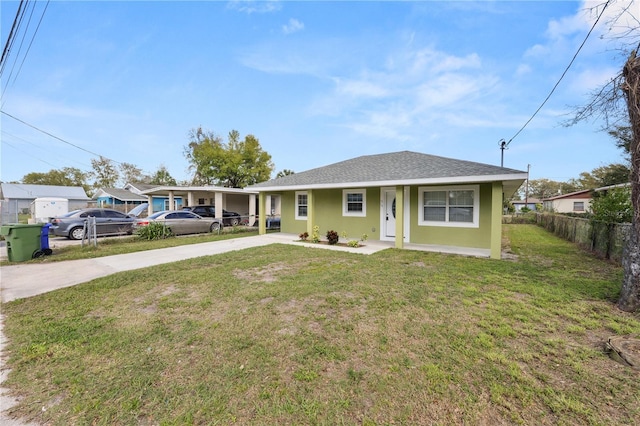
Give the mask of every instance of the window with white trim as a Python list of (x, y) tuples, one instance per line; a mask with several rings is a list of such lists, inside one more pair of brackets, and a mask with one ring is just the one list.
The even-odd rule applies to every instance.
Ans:
[(343, 190), (343, 216), (355, 216), (362, 217), (366, 216), (366, 189), (350, 189), (348, 190)]
[(295, 218), (298, 220), (306, 220), (308, 215), (308, 195), (306, 191), (299, 191), (295, 193), (296, 200), (295, 201)]
[(573, 201), (573, 211), (578, 212), (584, 212), (585, 210), (584, 202), (580, 201), (580, 202), (575, 201), (574, 203)]
[(419, 225), (428, 226), (469, 227), (479, 227), (479, 185), (471, 185), (473, 186), (449, 187), (419, 187)]

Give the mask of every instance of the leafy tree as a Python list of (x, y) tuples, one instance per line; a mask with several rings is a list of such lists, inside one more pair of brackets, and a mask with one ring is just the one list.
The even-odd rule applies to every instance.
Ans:
[[(572, 192), (576, 190), (575, 185), (570, 182), (559, 182), (543, 178), (539, 179), (530, 180), (528, 184), (529, 186), (529, 198), (534, 198), (543, 199), (552, 197), (561, 194)], [(525, 188), (524, 186), (520, 188), (520, 193), (521, 199), (525, 199)]]
[(616, 146), (621, 149), (622, 149), (625, 154), (625, 157), (630, 161), (631, 154), (630, 151), (631, 144), (633, 140), (633, 136), (631, 127), (628, 123), (627, 125), (613, 125), (611, 129), (608, 130), (608, 134), (616, 140)]
[[(620, 72), (605, 84), (593, 92), (589, 102), (576, 110), (576, 114), (568, 124), (573, 124), (590, 119), (602, 119), (606, 130), (620, 133), (623, 141), (628, 140), (628, 150), (630, 154), (631, 172), (631, 197), (633, 209), (632, 224), (623, 254), (622, 264), (624, 273), (621, 291), (617, 304), (618, 308), (630, 312), (640, 310), (640, 240), (640, 59), (637, 55), (637, 51), (640, 39), (640, 23), (634, 13), (639, 5), (635, 1), (621, 3), (620, 12), (613, 16), (607, 26), (612, 31), (625, 25), (624, 33), (617, 38), (621, 41), (626, 39), (628, 43), (621, 48), (626, 50), (627, 59)], [(593, 9), (601, 15), (612, 2), (597, 4)], [(627, 123), (631, 125), (630, 134), (621, 129)], [(632, 22), (634, 26), (626, 26), (625, 21)], [(626, 142), (621, 145), (626, 150)]]
[(276, 176), (276, 178), (278, 178), (290, 175), (295, 174), (295, 172), (289, 169), (283, 169), (283, 170), (278, 172)]
[(274, 168), (271, 157), (267, 152), (263, 151), (257, 138), (252, 135), (247, 135), (242, 141), (238, 131), (232, 130), (229, 134), (227, 143), (213, 133), (197, 128), (190, 132), (190, 141), (184, 152), (194, 174), (193, 182), (201, 184), (214, 184), (229, 187), (242, 188), (249, 185), (264, 181), (269, 179)]
[(145, 175), (141, 169), (133, 164), (124, 162), (120, 164), (119, 168), (121, 180), (123, 186), (127, 183), (141, 183), (149, 181), (149, 177)]
[(105, 157), (100, 156), (98, 159), (91, 159), (91, 162), (93, 170), (90, 174), (93, 179), (93, 183), (92, 185), (94, 189), (105, 188), (114, 188), (119, 179), (119, 173), (113, 161)]
[(631, 190), (629, 186), (610, 189), (604, 192), (595, 192), (591, 204), (591, 208), (593, 215), (593, 219), (609, 223), (628, 223), (632, 221), (633, 213), (633, 207), (631, 203)]
[(53, 169), (48, 172), (44, 173), (33, 172), (26, 175), (22, 178), (22, 183), (27, 184), (47, 185), (66, 186), (82, 186), (86, 193), (91, 189), (87, 183), (87, 174), (79, 169), (71, 167), (65, 167), (58, 170)]
[(166, 166), (164, 165), (160, 165), (156, 172), (150, 177), (148, 183), (156, 185), (169, 186), (176, 186), (177, 184), (176, 180), (171, 176)]
[(629, 167), (623, 164), (610, 164), (610, 165), (598, 167), (590, 172), (583, 172), (577, 180), (573, 179), (568, 181), (580, 190), (585, 189), (593, 189), (607, 186), (620, 184), (629, 182), (630, 175), (630, 171)]

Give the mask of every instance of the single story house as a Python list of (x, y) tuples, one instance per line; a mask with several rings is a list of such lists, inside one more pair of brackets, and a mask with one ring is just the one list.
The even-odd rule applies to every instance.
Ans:
[(29, 214), (31, 210), (32, 205), (37, 198), (56, 198), (68, 200), (68, 207), (69, 211), (81, 208), (88, 207), (92, 200), (87, 195), (84, 189), (80, 186), (67, 186), (45, 185), (10, 183), (0, 183), (0, 208), (1, 214), (0, 223), (18, 223), (18, 214)]
[[(281, 232), (296, 234), (306, 232), (312, 236), (314, 226), (318, 226), (322, 238), (330, 229), (342, 234), (346, 230), (349, 239), (359, 239), (364, 233), (372, 240), (393, 241), (396, 248), (403, 248), (406, 243), (437, 246), (443, 251), (460, 247), (472, 249), (475, 254), (498, 259), (501, 257), (501, 235), (503, 199), (510, 198), (527, 178), (527, 172), (485, 164), (406, 151), (364, 156), (259, 183), (246, 188), (259, 193), (259, 210), (265, 212), (267, 195), (281, 197)], [(259, 217), (259, 233), (266, 233), (266, 219)]]
[[(155, 187), (141, 191), (141, 195), (147, 197), (149, 204), (149, 214), (163, 210), (178, 210), (185, 206), (208, 205), (221, 207), (216, 209), (216, 216), (222, 219), (223, 210), (238, 212), (243, 218), (243, 222), (253, 225), (258, 214), (256, 200), (257, 193), (238, 188), (231, 188), (212, 186), (155, 186)], [(279, 204), (270, 204), (274, 209), (279, 208)]]
[(535, 198), (530, 197), (524, 200), (516, 200), (511, 202), (511, 203), (514, 207), (516, 213), (521, 212), (522, 208), (526, 207), (532, 211), (535, 211), (538, 204), (542, 204), (541, 200)]
[(136, 206), (147, 202), (147, 197), (140, 195), (129, 190), (116, 188), (102, 188), (97, 190), (93, 197), (96, 202), (97, 206), (102, 208), (107, 207), (121, 209), (126, 213)]
[(558, 213), (587, 213), (591, 211), (590, 207), (592, 196), (592, 190), (588, 189), (560, 195), (548, 198), (543, 200), (543, 210)]

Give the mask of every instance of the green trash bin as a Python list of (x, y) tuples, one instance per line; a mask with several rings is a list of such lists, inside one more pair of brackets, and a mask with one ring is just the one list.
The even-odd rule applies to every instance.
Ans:
[(43, 224), (8, 224), (0, 227), (0, 234), (5, 238), (8, 260), (12, 262), (16, 262), (25, 261), (42, 255), (41, 244), (41, 234)]

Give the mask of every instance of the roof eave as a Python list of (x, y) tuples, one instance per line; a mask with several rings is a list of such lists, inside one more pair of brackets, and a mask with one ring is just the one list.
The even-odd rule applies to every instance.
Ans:
[(403, 186), (428, 185), (458, 184), (467, 183), (482, 183), (498, 181), (503, 181), (524, 182), (527, 178), (527, 173), (519, 173), (515, 174), (489, 175), (430, 178), (424, 178), (400, 180), (367, 181), (365, 182), (347, 182), (320, 184), (309, 184), (273, 186), (268, 186), (252, 187), (252, 190), (257, 192), (276, 191), (308, 190), (321, 189), (329, 189), (352, 188)]

